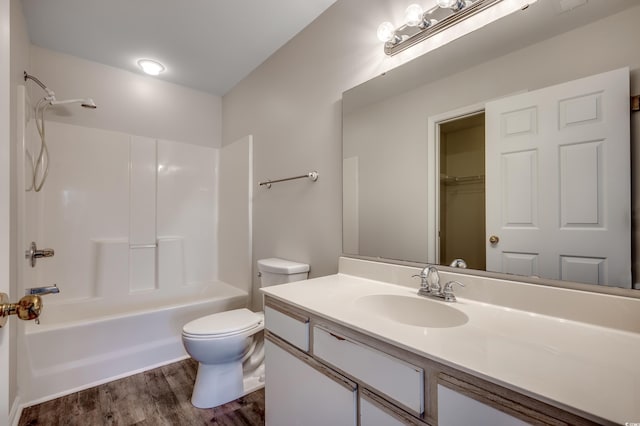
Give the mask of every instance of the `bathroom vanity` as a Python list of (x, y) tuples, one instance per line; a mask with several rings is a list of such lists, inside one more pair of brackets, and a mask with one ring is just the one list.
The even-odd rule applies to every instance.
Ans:
[[(416, 296), (417, 282), (411, 287), (411, 275), (420, 269), (342, 258), (340, 274), (265, 289), (266, 363), (266, 419), (268, 425), (304, 424), (309, 425), (416, 425), (621, 424), (640, 421), (640, 334), (631, 327), (620, 329), (613, 324), (601, 322), (597, 314), (588, 322), (579, 321), (580, 312), (562, 317), (549, 316), (550, 305), (564, 304), (572, 297), (603, 297), (602, 310), (617, 309), (621, 317), (637, 309), (638, 300), (614, 300), (610, 296), (573, 294), (570, 290), (527, 285), (520, 290), (532, 309), (517, 309), (510, 305), (499, 280), (458, 277), (443, 272), (443, 279), (456, 278), (468, 285), (465, 291), (458, 291), (458, 303), (448, 304)], [(398, 276), (401, 285), (349, 274), (365, 265), (394, 271), (377, 274), (379, 278)], [(482, 297), (474, 299), (476, 293), (468, 286), (483, 286)], [(538, 310), (539, 301), (548, 300), (551, 295), (555, 300)], [(488, 303), (484, 297), (504, 304)], [(544, 293), (531, 297), (531, 291)]]

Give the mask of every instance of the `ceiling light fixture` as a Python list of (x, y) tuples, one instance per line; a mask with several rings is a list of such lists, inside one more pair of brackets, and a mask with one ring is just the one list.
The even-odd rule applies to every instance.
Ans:
[(137, 61), (138, 66), (147, 74), (155, 76), (159, 75), (161, 72), (165, 71), (165, 66), (160, 63), (156, 61), (149, 59), (141, 59)]
[[(447, 29), (480, 12), (504, 0), (436, 0), (436, 5), (425, 12), (419, 4), (411, 4), (405, 11), (405, 23), (396, 29), (391, 22), (385, 22), (378, 27), (378, 38), (385, 43), (384, 48), (386, 54), (392, 56), (419, 43), (435, 34)], [(528, 4), (537, 0), (522, 2)]]

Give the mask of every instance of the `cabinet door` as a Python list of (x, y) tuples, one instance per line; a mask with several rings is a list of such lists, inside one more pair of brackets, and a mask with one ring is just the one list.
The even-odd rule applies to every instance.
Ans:
[(376, 405), (366, 399), (362, 398), (360, 400), (360, 426), (402, 426), (406, 423), (404, 423), (387, 412), (379, 406)]
[(496, 409), (441, 385), (438, 385), (438, 426), (458, 426), (463, 425), (486, 426), (514, 426), (529, 425), (527, 423)]
[(290, 425), (325, 426), (356, 425), (357, 390), (354, 384), (330, 372), (323, 372), (323, 367), (308, 357), (304, 361), (268, 339), (265, 343), (265, 366), (266, 370), (265, 395), (265, 418), (267, 426), (286, 426)]

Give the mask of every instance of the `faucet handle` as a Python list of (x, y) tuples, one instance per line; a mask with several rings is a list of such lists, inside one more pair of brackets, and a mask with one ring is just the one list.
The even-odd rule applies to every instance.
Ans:
[(453, 286), (457, 284), (461, 286), (461, 287), (465, 287), (465, 285), (458, 281), (450, 281), (445, 284), (443, 292), (445, 302), (455, 302), (456, 298), (453, 292)]
[(58, 289), (57, 284), (52, 284), (54, 285), (41, 287), (26, 288), (25, 290), (25, 294), (28, 295), (37, 295), (56, 294), (60, 292), (59, 287)]

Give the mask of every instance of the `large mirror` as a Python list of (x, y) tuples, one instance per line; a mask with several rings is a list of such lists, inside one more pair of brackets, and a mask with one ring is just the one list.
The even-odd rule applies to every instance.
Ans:
[[(451, 264), (462, 258), (469, 269), (521, 275), (545, 281), (558, 280), (599, 285), (593, 289), (616, 287), (633, 290), (637, 250), (631, 213), (636, 208), (638, 186), (631, 183), (640, 161), (633, 147), (640, 141), (640, 113), (630, 113), (629, 95), (640, 92), (640, 51), (632, 41), (640, 38), (640, 4), (633, 0), (591, 0), (571, 10), (562, 10), (567, 1), (543, 0), (343, 93), (343, 251), (346, 255), (405, 262)], [(543, 129), (546, 114), (550, 129), (565, 129), (569, 139), (548, 149), (554, 160), (538, 148), (527, 146), (534, 132), (544, 145), (551, 139)], [(557, 222), (556, 230), (530, 234), (531, 228), (542, 229), (545, 222)], [(553, 102), (560, 109), (547, 113), (541, 105), (560, 91)], [(622, 148), (609, 149), (608, 139), (623, 140)], [(602, 76), (619, 89), (609, 89)], [(599, 133), (604, 126), (614, 133)], [(582, 131), (577, 124), (588, 123)], [(604, 235), (615, 226), (615, 232)]]

